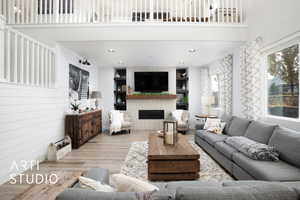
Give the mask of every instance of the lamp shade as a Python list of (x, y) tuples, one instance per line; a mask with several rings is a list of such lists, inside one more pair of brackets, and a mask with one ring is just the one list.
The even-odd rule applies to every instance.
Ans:
[(213, 96), (202, 96), (201, 100), (202, 102), (202, 104), (207, 105), (211, 105), (215, 104), (215, 97)]
[(93, 91), (91, 95), (91, 99), (101, 99), (102, 97), (102, 95), (100, 91)]

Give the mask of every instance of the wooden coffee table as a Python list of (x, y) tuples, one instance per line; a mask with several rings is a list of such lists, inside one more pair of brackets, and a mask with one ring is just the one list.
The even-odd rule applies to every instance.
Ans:
[(162, 181), (185, 180), (193, 180), (199, 178), (200, 164), (199, 160), (200, 156), (198, 152), (195, 151), (191, 145), (183, 135), (178, 134), (178, 141), (175, 146), (167, 145), (162, 144), (164, 139), (155, 134), (150, 134), (149, 138), (148, 161), (148, 179), (152, 181)]

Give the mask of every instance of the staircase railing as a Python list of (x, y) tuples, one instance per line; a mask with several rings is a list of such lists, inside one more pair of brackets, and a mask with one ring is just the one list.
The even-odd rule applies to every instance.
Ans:
[(244, 24), (245, 18), (244, 0), (1, 0), (4, 1), (2, 8), (6, 8), (5, 14), (9, 24), (90, 24), (125, 23), (185, 23), (208, 24), (212, 23), (217, 24)]

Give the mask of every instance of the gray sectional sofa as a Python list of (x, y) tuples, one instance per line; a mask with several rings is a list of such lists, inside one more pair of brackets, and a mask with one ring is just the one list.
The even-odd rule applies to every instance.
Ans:
[[(286, 181), (300, 181), (300, 132), (293, 131), (279, 126), (267, 124), (257, 121), (253, 121), (237, 117), (228, 117), (223, 119), (226, 121), (226, 126), (224, 130), (224, 134), (220, 135), (211, 133), (205, 130), (198, 130), (195, 135), (195, 142), (201, 147), (223, 167), (238, 180), (252, 180), (275, 181), (285, 182)], [(243, 136), (260, 143), (266, 144), (275, 147), (279, 152), (279, 161), (275, 162), (269, 161), (258, 161), (249, 158), (225, 142), (225, 139), (232, 136)]]
[[(87, 189), (82, 189), (77, 182), (73, 187), (66, 190), (56, 197), (57, 200), (300, 200), (300, 133), (273, 125), (266, 124), (235, 117), (225, 119), (227, 123), (223, 134), (221, 135), (210, 133), (204, 130), (198, 130), (195, 136), (195, 142), (199, 145), (230, 173), (239, 181), (212, 182), (206, 181), (184, 181), (160, 183), (154, 183), (161, 189), (150, 194), (142, 194), (130, 192), (116, 192), (110, 193), (98, 192)], [(249, 158), (224, 142), (226, 138), (232, 136), (244, 136), (257, 142), (271, 145), (276, 147), (280, 154), (280, 160), (276, 162), (268, 161), (261, 161), (253, 160)], [(98, 168), (96, 169), (91, 169), (85, 176), (99, 181), (105, 184), (109, 184), (109, 170)]]
[[(300, 200), (300, 182), (277, 182), (275, 183), (259, 181), (228, 181), (222, 182), (196, 181), (179, 181), (177, 182), (159, 183), (155, 184), (161, 189), (147, 195), (130, 192), (115, 192), (111, 193), (99, 192), (87, 189), (80, 189), (79, 184), (75, 184), (73, 187), (66, 190), (57, 196), (56, 200)], [(109, 173), (107, 169), (96, 168), (89, 171), (85, 176), (99, 181), (105, 184), (109, 184)]]

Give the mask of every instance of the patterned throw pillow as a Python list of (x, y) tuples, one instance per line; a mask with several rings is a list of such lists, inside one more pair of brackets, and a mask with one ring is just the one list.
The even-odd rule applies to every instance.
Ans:
[(206, 121), (205, 126), (204, 124), (204, 129), (217, 134), (222, 134), (224, 127), (225, 129), (226, 123), (221, 121), (221, 119), (212, 119), (208, 118)]
[(226, 123), (225, 122), (221, 122), (217, 127), (208, 128), (207, 130), (210, 132), (217, 134), (222, 134), (224, 129), (226, 125)]
[(204, 128), (206, 130), (211, 129), (209, 128), (214, 128), (219, 126), (221, 122), (221, 119), (212, 119), (208, 118), (205, 123)]

